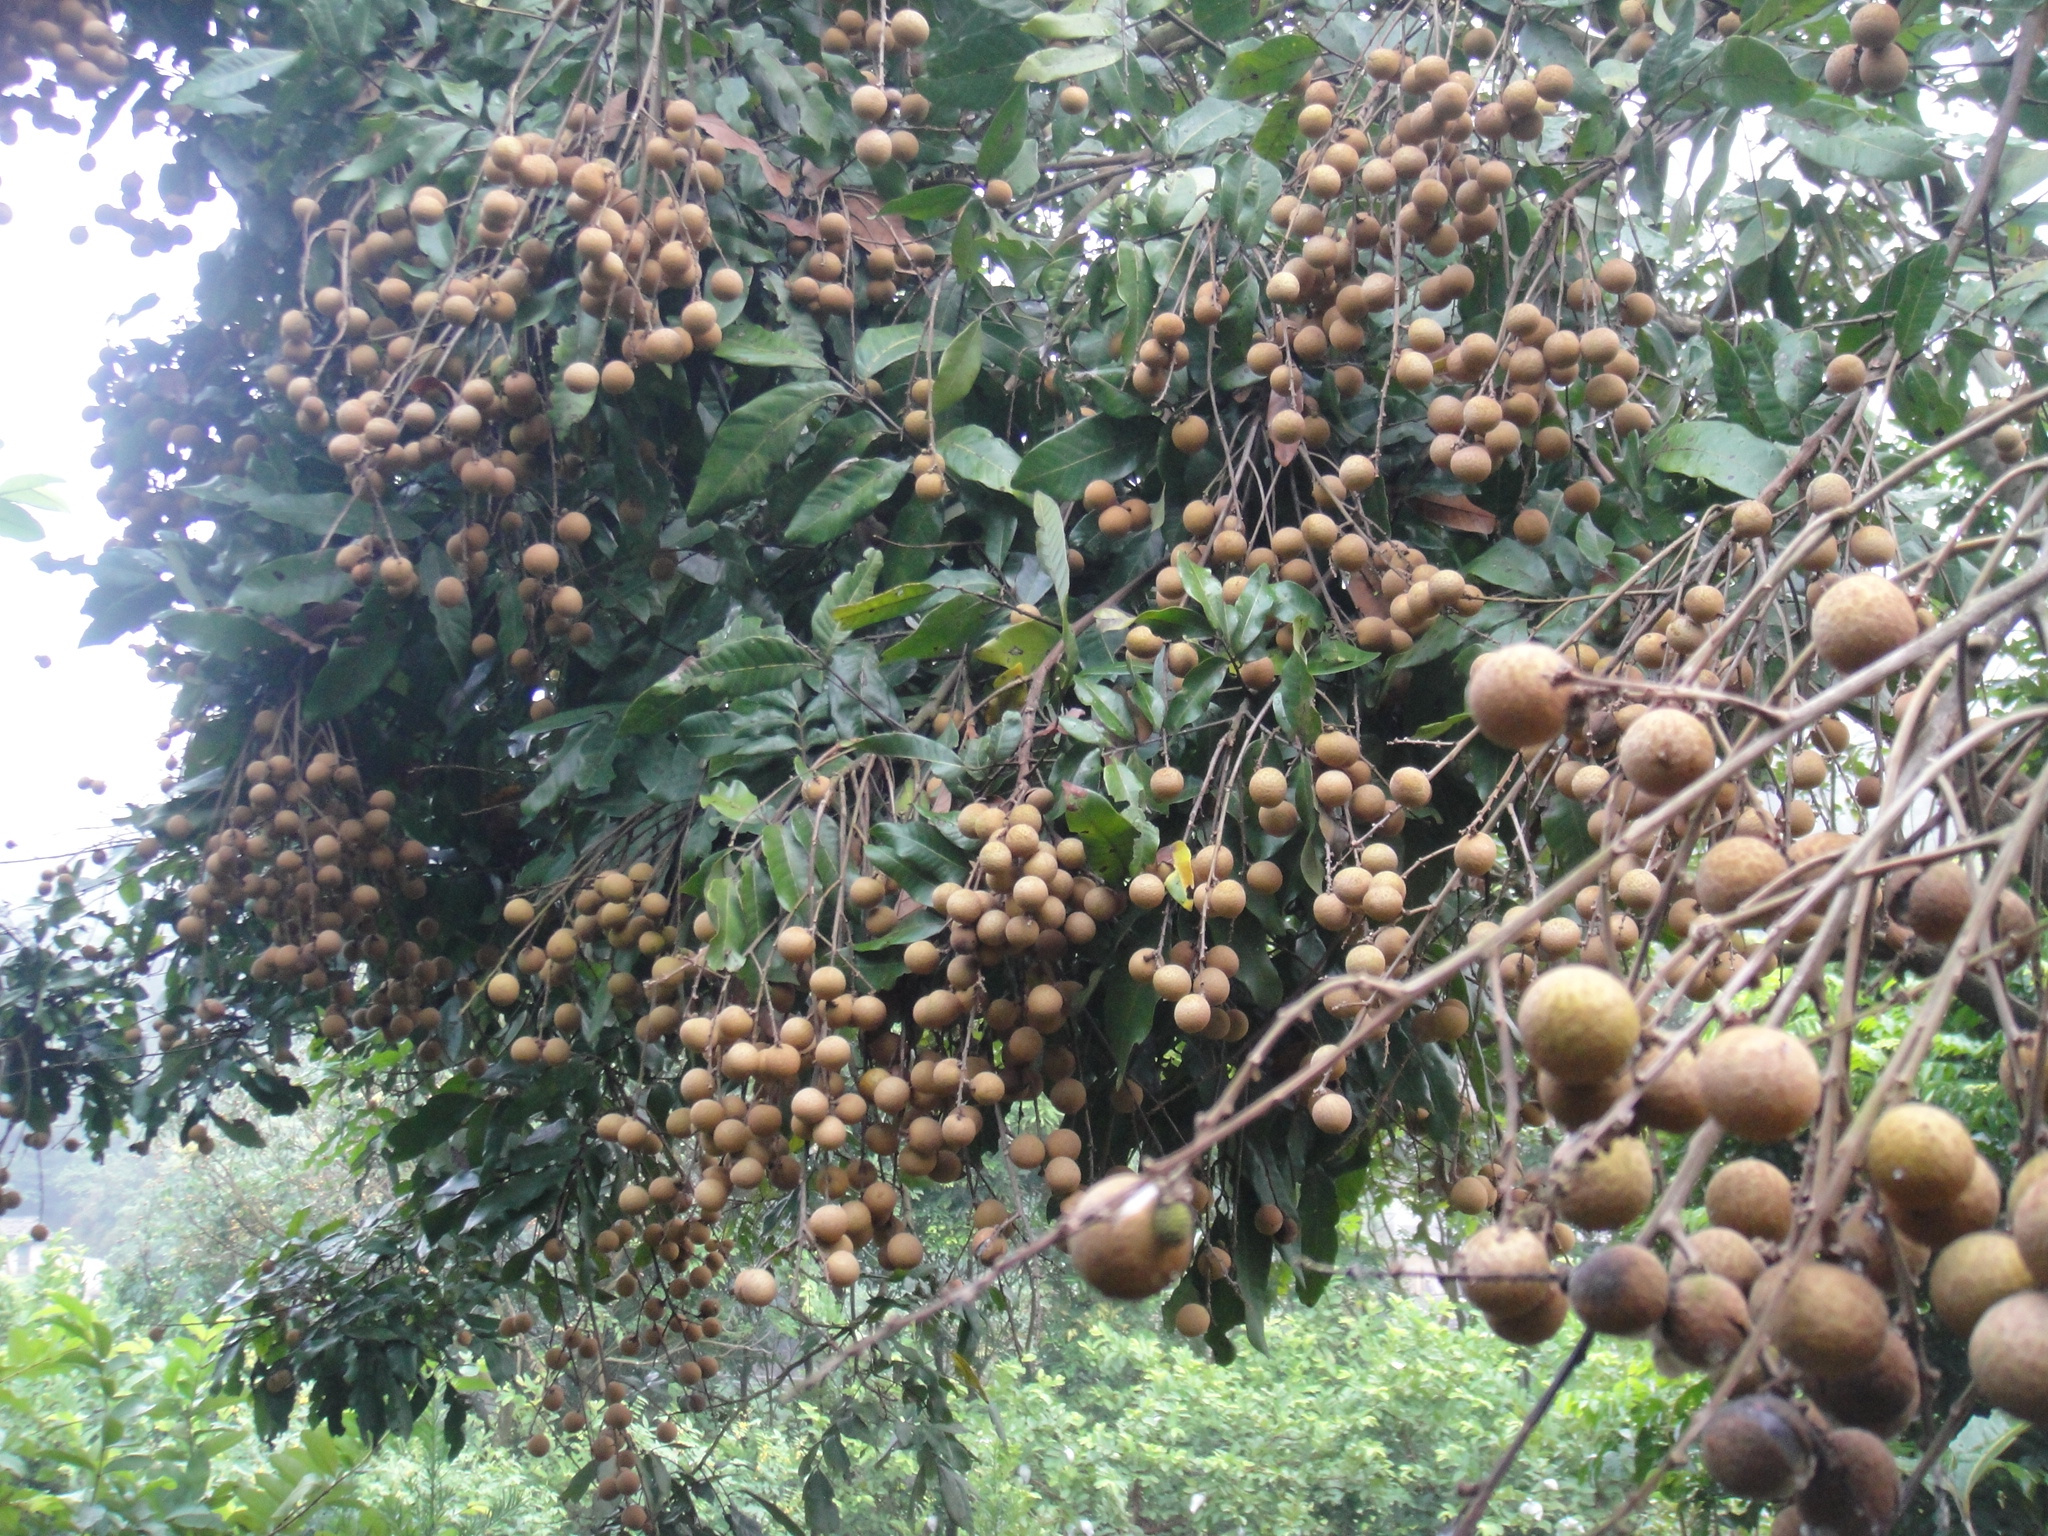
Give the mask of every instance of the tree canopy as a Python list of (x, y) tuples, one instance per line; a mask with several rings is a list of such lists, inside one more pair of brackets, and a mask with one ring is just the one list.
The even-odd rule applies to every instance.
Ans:
[[(2048, 175), (2048, 11), (2017, 6), (1621, 0), (1487, 8), (968, 0), (834, 14), (773, 0), (137, 4), (115, 19), (70, 0), (7, 20), (8, 79), (42, 81), (30, 115), (160, 123), (176, 145), (158, 194), (171, 217), (225, 189), (239, 213), (177, 335), (105, 354), (101, 499), (123, 530), (93, 564), (87, 644), (141, 635), (181, 767), (121, 844), (59, 871), (0, 957), (5, 1145), (245, 1141), (318, 1097), (349, 1108), (343, 1156), (393, 1181), (375, 1222), (301, 1232), (247, 1277), (222, 1359), (273, 1428), (304, 1411), (373, 1436), (460, 1405), (464, 1372), (536, 1373), (535, 1445), (588, 1444), (574, 1487), (629, 1529), (697, 1529), (717, 1426), (766, 1392), (886, 1389), (924, 1414), (936, 1514), (966, 1524), (942, 1428), (1009, 1287), (1048, 1248), (1227, 1362), (1285, 1286), (1312, 1302), (1339, 1272), (1340, 1227), (1374, 1179), (1412, 1192), (1418, 1253), (1510, 1339), (1655, 1329), (1660, 1361), (1714, 1382), (1682, 1437), (1733, 1496), (1784, 1502), (1813, 1527), (1880, 1529), (1902, 1490), (1880, 1441), (1970, 1377), (1924, 1335), (1967, 1337), (1982, 1399), (2027, 1418), (2048, 1413), (2048, 1197), (2026, 1204), (2041, 1128), (2038, 963), (2048, 276), (2032, 193)], [(1961, 1022), (2001, 1056), (2011, 1113), (1971, 1125), (1913, 1099), (1939, 1032)], [(820, 1530), (846, 1455), (835, 1427), (812, 1450)], [(175, 237), (131, 208), (108, 212), (143, 251)]]

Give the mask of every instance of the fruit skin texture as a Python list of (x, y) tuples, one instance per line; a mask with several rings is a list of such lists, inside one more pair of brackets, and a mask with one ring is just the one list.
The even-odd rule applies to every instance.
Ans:
[(1873, 572), (1850, 576), (1830, 587), (1813, 610), (1811, 625), (1816, 650), (1831, 667), (1845, 676), (1873, 663), (1918, 636), (1919, 628), (1910, 599), (1886, 577)]
[(1787, 862), (1774, 846), (1759, 837), (1730, 836), (1713, 845), (1702, 858), (1695, 876), (1695, 890), (1702, 911), (1716, 915), (1734, 911), (1787, 869)]
[(1572, 669), (1563, 656), (1548, 646), (1529, 642), (1512, 644), (1482, 657), (1473, 667), (1466, 693), (1467, 708), (1481, 733), (1496, 745), (1517, 750), (1551, 741), (1563, 731), (1572, 693), (1569, 683), (1557, 680)]
[(1889, 1529), (1897, 1511), (1901, 1477), (1896, 1460), (1883, 1440), (1863, 1429), (1851, 1428), (1831, 1431), (1822, 1438), (1814, 1474), (1799, 1495), (1797, 1507), (1809, 1526), (1841, 1536), (1876, 1536)]
[(1881, 1353), (1890, 1324), (1883, 1296), (1866, 1279), (1838, 1265), (1811, 1263), (1798, 1270), (1779, 1288), (1780, 1294), (1764, 1309), (1771, 1338), (1781, 1354), (1798, 1368), (1818, 1376), (1839, 1375), (1865, 1367)]
[(1518, 1018), (1525, 1049), (1538, 1067), (1570, 1085), (1596, 1084), (1612, 1076), (1630, 1060), (1640, 1035), (1640, 1012), (1626, 985), (1610, 973), (1591, 965), (1563, 965), (1540, 976), (1525, 992)]
[(1975, 897), (1974, 885), (1967, 871), (1957, 862), (1947, 861), (1927, 868), (1913, 882), (1906, 900), (1906, 921), (1918, 937), (1936, 945), (1946, 945), (1953, 941), (1967, 919)]
[(1611, 1230), (1626, 1226), (1644, 1214), (1655, 1196), (1655, 1182), (1649, 1152), (1639, 1137), (1620, 1136), (1596, 1156), (1562, 1173), (1559, 1180), (1558, 1212), (1574, 1225), (1596, 1230)]
[(1669, 1295), (1669, 1280), (1662, 1264), (1646, 1247), (1628, 1243), (1614, 1245), (1592, 1256), (1574, 1271), (1568, 1288), (1571, 1307), (1586, 1326), (1602, 1333), (1633, 1336), (1648, 1329), (1664, 1317)]
[(1695, 1272), (1673, 1279), (1664, 1317), (1657, 1326), (1659, 1338), (1672, 1355), (1696, 1369), (1712, 1369), (1726, 1363), (1741, 1348), (1750, 1330), (1750, 1313), (1741, 1288), (1717, 1274)]
[(1987, 1311), (1971, 1333), (1969, 1352), (1970, 1366), (1979, 1392), (1990, 1405), (2037, 1423), (2048, 1419), (2048, 1293), (2030, 1289), (2005, 1298)]
[(1522, 1227), (1490, 1226), (1473, 1235), (1460, 1250), (1458, 1269), (1465, 1278), (1465, 1294), (1473, 1304), (1491, 1316), (1510, 1317), (1539, 1307), (1556, 1287), (1549, 1275), (1549, 1256), (1540, 1238)]
[(1810, 1051), (1802, 1042), (1779, 1031), (1746, 1025), (1724, 1030), (1700, 1051), (1701, 1086), (1709, 1112), (1729, 1133), (1750, 1141), (1771, 1142), (1790, 1138), (1810, 1123), (1820, 1102), (1820, 1074)]
[(1700, 1091), (1696, 1051), (1687, 1050), (1680, 1053), (1653, 1079), (1645, 1085), (1637, 1102), (1637, 1119), (1645, 1128), (1677, 1134), (1689, 1134), (1705, 1120), (1707, 1111)]
[(1712, 769), (1715, 759), (1713, 740), (1706, 726), (1695, 717), (1679, 709), (1662, 707), (1649, 710), (1630, 725), (1619, 742), (1618, 753), (1621, 769), (1632, 783), (1649, 795), (1668, 796), (1680, 792)]
[(1729, 1228), (1749, 1238), (1781, 1241), (1790, 1234), (1792, 1219), (1792, 1189), (1790, 1181), (1778, 1168), (1760, 1159), (1742, 1158), (1721, 1167), (1709, 1182), (1705, 1196), (1708, 1218), (1714, 1225)]
[(1891, 1203), (1909, 1209), (1920, 1210), (1944, 1205), (1964, 1193), (1976, 1168), (1976, 1152), (1967, 1129), (1954, 1115), (1931, 1105), (1908, 1103), (1887, 1110), (1873, 1127), (1866, 1150), (1865, 1169), (1871, 1183)]
[(1547, 1284), (1542, 1296), (1533, 1308), (1507, 1316), (1488, 1314), (1488, 1323), (1493, 1332), (1507, 1342), (1524, 1345), (1540, 1344), (1555, 1335), (1569, 1314), (1569, 1305), (1564, 1287), (1553, 1282)]
[(1776, 1501), (1790, 1497), (1807, 1483), (1815, 1466), (1815, 1435), (1799, 1411), (1781, 1398), (1763, 1393), (1727, 1401), (1714, 1413), (1700, 1439), (1702, 1462), (1709, 1475), (1732, 1495)]
[(1980, 1156), (1975, 1159), (1975, 1170), (1962, 1193), (1943, 1204), (1919, 1209), (1905, 1208), (1887, 1199), (1881, 1203), (1883, 1212), (1903, 1236), (1932, 1249), (1939, 1249), (1971, 1232), (1994, 1226), (2001, 1203), (1996, 1171)]
[(2048, 1179), (2036, 1179), (2026, 1191), (2013, 1211), (2013, 1234), (2019, 1255), (2032, 1275), (2035, 1285), (2048, 1285)]
[(1985, 1312), (2008, 1295), (2031, 1288), (2035, 1282), (2013, 1238), (2005, 1233), (1989, 1231), (1967, 1234), (1948, 1245), (1936, 1259), (1929, 1282), (1931, 1305), (1946, 1326), (1958, 1336), (1967, 1339)]
[(1809, 1398), (1839, 1424), (1866, 1429), (1887, 1437), (1898, 1434), (1917, 1414), (1920, 1398), (1920, 1372), (1911, 1348), (1901, 1333), (1893, 1329), (1876, 1358), (1862, 1369), (1839, 1376), (1809, 1378), (1805, 1384)]
[(1689, 1241), (1695, 1258), (1704, 1269), (1730, 1281), (1746, 1294), (1749, 1287), (1764, 1270), (1763, 1259), (1748, 1236), (1727, 1227), (1711, 1226), (1691, 1235)]
[(1185, 1202), (1169, 1200), (1154, 1181), (1124, 1170), (1107, 1176), (1081, 1194), (1074, 1211), (1083, 1222), (1068, 1240), (1069, 1254), (1082, 1277), (1106, 1295), (1125, 1300), (1141, 1299), (1163, 1289), (1185, 1270), (1192, 1255), (1193, 1211)]

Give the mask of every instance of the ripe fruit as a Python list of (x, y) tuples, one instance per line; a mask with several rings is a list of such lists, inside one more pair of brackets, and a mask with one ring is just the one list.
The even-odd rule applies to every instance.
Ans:
[(1930, 1105), (1909, 1102), (1885, 1111), (1872, 1129), (1865, 1153), (1865, 1171), (1873, 1187), (1891, 1204), (1916, 1210), (1946, 1205), (1962, 1195), (1975, 1171), (1977, 1155), (1968, 1131), (1953, 1114)]
[(1890, 1529), (1896, 1514), (1901, 1485), (1900, 1469), (1890, 1449), (1881, 1438), (1859, 1428), (1833, 1430), (1821, 1439), (1815, 1472), (1798, 1497), (1796, 1508), (1810, 1528), (1856, 1536), (1879, 1536)]
[(1947, 1327), (1959, 1337), (1967, 1339), (1983, 1314), (2004, 1297), (2033, 1287), (2034, 1281), (2014, 1239), (2006, 1233), (1982, 1231), (1963, 1236), (1945, 1247), (1935, 1261), (1929, 1281), (1930, 1298), (1935, 1311)]
[(1780, 1242), (1790, 1234), (1792, 1220), (1792, 1188), (1790, 1180), (1776, 1166), (1755, 1158), (1742, 1158), (1721, 1167), (1709, 1182), (1704, 1199), (1710, 1222), (1749, 1237)]
[(1209, 1331), (1211, 1320), (1209, 1309), (1196, 1302), (1187, 1302), (1177, 1309), (1174, 1319), (1175, 1330), (1185, 1337), (1193, 1338), (1202, 1336)]
[(1629, 781), (1648, 794), (1663, 797), (1675, 794), (1712, 770), (1715, 760), (1714, 742), (1706, 726), (1694, 716), (1675, 708), (1661, 707), (1644, 712), (1624, 733), (1618, 747), (1619, 762)]
[(1784, 1399), (1763, 1392), (1723, 1403), (1714, 1413), (1700, 1439), (1702, 1464), (1711, 1477), (1736, 1497), (1778, 1501), (1789, 1497), (1806, 1484), (1813, 1471), (1815, 1459), (1814, 1433), (1798, 1409)]
[(1805, 1384), (1808, 1396), (1840, 1424), (1866, 1429), (1888, 1437), (1896, 1434), (1917, 1414), (1920, 1392), (1920, 1369), (1910, 1345), (1897, 1330), (1892, 1330), (1875, 1360), (1861, 1369), (1838, 1376), (1809, 1378)]
[(1945, 861), (1923, 870), (1913, 881), (1907, 895), (1905, 918), (1917, 937), (1937, 946), (1950, 945), (1966, 922), (1976, 895), (1974, 883), (1965, 868), (1955, 861)]
[[(1774, 1345), (1794, 1366), (1817, 1376), (1839, 1375), (1865, 1367), (1881, 1352), (1890, 1325), (1883, 1295), (1865, 1278), (1839, 1265), (1816, 1262), (1807, 1264), (1776, 1288), (1779, 1294), (1758, 1306)], [(1757, 1288), (1770, 1284), (1768, 1274)]]
[(1594, 1084), (1611, 1077), (1631, 1058), (1640, 1034), (1640, 1012), (1626, 985), (1611, 973), (1589, 965), (1563, 965), (1539, 977), (1526, 991), (1517, 1020), (1530, 1059), (1565, 1084)]
[(764, 1307), (775, 1301), (779, 1288), (776, 1277), (768, 1269), (755, 1267), (741, 1270), (735, 1278), (733, 1288), (735, 1297), (747, 1306)]
[(1764, 1268), (1762, 1257), (1748, 1237), (1728, 1227), (1712, 1226), (1692, 1234), (1688, 1240), (1694, 1257), (1704, 1270), (1728, 1280), (1745, 1294)]
[(1747, 1025), (1724, 1029), (1699, 1052), (1700, 1087), (1709, 1112), (1729, 1133), (1748, 1140), (1766, 1142), (1788, 1139), (1810, 1123), (1820, 1103), (1820, 1075), (1810, 1050), (1800, 1041), (1777, 1030)]
[(1553, 648), (1535, 643), (1518, 643), (1484, 655), (1473, 666), (1466, 692), (1467, 709), (1480, 732), (1496, 745), (1518, 750), (1550, 742), (1563, 731), (1572, 696), (1569, 662)]
[(1850, 576), (1830, 586), (1813, 610), (1811, 625), (1816, 651), (1835, 671), (1845, 676), (1867, 667), (1917, 637), (1920, 631), (1910, 599), (1884, 575), (1867, 572)]
[(1670, 1279), (1654, 1254), (1638, 1244), (1615, 1244), (1593, 1255), (1574, 1271), (1569, 1286), (1569, 1304), (1584, 1324), (1598, 1332), (1622, 1335), (1640, 1334), (1658, 1322), (1666, 1311)]
[(1072, 1210), (1080, 1223), (1068, 1240), (1068, 1251), (1082, 1277), (1106, 1295), (1122, 1299), (1138, 1299), (1155, 1293), (1177, 1278), (1189, 1263), (1194, 1225), (1192, 1208), (1184, 1201), (1168, 1199), (1155, 1182), (1134, 1172), (1119, 1170), (1086, 1189)]
[(1593, 1230), (1614, 1230), (1633, 1223), (1648, 1209), (1655, 1195), (1655, 1177), (1648, 1149), (1640, 1138), (1622, 1135), (1594, 1157), (1560, 1174), (1557, 1211), (1573, 1224)]
[(1674, 1358), (1699, 1370), (1713, 1370), (1726, 1363), (1742, 1347), (1750, 1330), (1750, 1312), (1741, 1289), (1720, 1274), (1697, 1272), (1676, 1277), (1673, 1281), (1664, 1316), (1657, 1326), (1659, 1341)]
[(1706, 850), (1695, 875), (1695, 891), (1701, 910), (1719, 916), (1741, 908), (1787, 869), (1787, 862), (1774, 846), (1758, 837), (1741, 835), (1726, 837)]
[(1466, 1297), (1489, 1316), (1510, 1317), (1539, 1308), (1557, 1288), (1550, 1274), (1549, 1257), (1540, 1238), (1523, 1227), (1495, 1226), (1484, 1227), (1461, 1247), (1457, 1269), (1464, 1279)]
[(2048, 1293), (2032, 1289), (2006, 1297), (1987, 1310), (1971, 1332), (1969, 1354), (1971, 1372), (1980, 1395), (1993, 1406), (2037, 1423), (2048, 1419)]

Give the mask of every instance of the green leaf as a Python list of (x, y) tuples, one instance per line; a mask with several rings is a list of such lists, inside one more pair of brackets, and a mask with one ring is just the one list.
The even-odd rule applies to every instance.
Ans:
[(964, 400), (971, 391), (982, 367), (983, 337), (981, 321), (977, 318), (958, 334), (945, 349), (933, 380), (930, 408), (935, 412), (946, 410)]
[(324, 549), (274, 560), (249, 571), (231, 592), (227, 604), (246, 611), (280, 617), (295, 617), (302, 605), (333, 602), (353, 592), (353, 583), (347, 573), (337, 568), (333, 551)]
[(1155, 417), (1119, 418), (1097, 414), (1031, 445), (1022, 457), (1012, 481), (1016, 491), (1040, 490), (1060, 501), (1078, 500), (1088, 482), (1097, 478), (1116, 480), (1132, 473), (1147, 460), (1157, 443), (1158, 425)]
[(620, 735), (645, 735), (668, 731), (688, 713), (692, 702), (708, 698), (729, 700), (785, 687), (819, 666), (811, 652), (786, 633), (770, 632), (745, 635), (712, 645), (639, 694), (627, 708), (617, 730)]
[(1133, 1049), (1150, 1034), (1160, 999), (1149, 982), (1141, 981), (1130, 975), (1126, 967), (1119, 965), (1112, 969), (1107, 983), (1103, 986), (1099, 1005), (1103, 1028), (1117, 1072), (1121, 1074), (1125, 1069)]
[(1021, 459), (1012, 447), (985, 427), (971, 423), (949, 431), (934, 445), (948, 472), (997, 492), (1009, 492)]
[(969, 858), (937, 829), (923, 822), (877, 822), (871, 830), (868, 854), (870, 861), (892, 878), (917, 901), (926, 903), (939, 883), (962, 880), (966, 875)]
[[(964, 183), (944, 183), (938, 185), (921, 188), (883, 204), (879, 211), (881, 215), (920, 220), (938, 220), (952, 217), (972, 199), (972, 189)], [(922, 327), (906, 327), (920, 332)]]
[(1064, 616), (1068, 597), (1071, 575), (1063, 515), (1058, 504), (1042, 492), (1033, 492), (1032, 502), (1036, 533), (1035, 551), (1039, 564), (1050, 578)]
[(824, 481), (806, 497), (783, 535), (791, 544), (811, 546), (826, 544), (846, 533), (863, 515), (890, 498), (908, 471), (908, 465), (900, 461), (862, 458), (827, 475)]
[(763, 493), (772, 474), (781, 468), (807, 425), (822, 405), (842, 392), (839, 385), (825, 381), (807, 381), (780, 385), (748, 401), (727, 416), (712, 439), (685, 515), (694, 518), (715, 514), (741, 504)]
[(1934, 141), (1920, 130), (1900, 124), (1874, 124), (1858, 113), (1849, 120), (1821, 125), (1779, 112), (1771, 117), (1771, 129), (1800, 153), (1821, 166), (1881, 181), (1902, 181), (1939, 173), (1943, 160)]
[(1011, 671), (1028, 672), (1044, 660), (1060, 637), (1058, 630), (1042, 620), (1028, 619), (1011, 625), (974, 652), (976, 660)]
[(1297, 119), (1299, 110), (1292, 98), (1280, 98), (1266, 113), (1251, 142), (1252, 150), (1260, 159), (1284, 170), (1291, 172), (1295, 146), (1301, 137)]
[(906, 732), (885, 732), (857, 738), (844, 743), (848, 751), (943, 765), (957, 765), (960, 761), (958, 754), (944, 743), (935, 739)]
[(0, 494), (0, 537), (26, 542), (37, 540), (45, 535), (40, 522), (18, 501)]
[(846, 631), (851, 632), (909, 614), (917, 610), (938, 589), (929, 583), (913, 582), (894, 587), (857, 602), (832, 609), (832, 619)]
[(752, 366), (825, 371), (826, 365), (822, 357), (799, 337), (788, 331), (773, 331), (749, 321), (738, 320), (725, 329), (715, 354), (723, 361)]
[(1893, 310), (1891, 325), (1894, 342), (1901, 356), (1911, 358), (1922, 348), (1945, 303), (1949, 276), (1949, 258), (1945, 246), (1937, 242), (1901, 260), (1890, 270), (1873, 297), (1877, 308)]
[(1714, 53), (1705, 76), (1706, 89), (1722, 104), (1736, 108), (1763, 106), (1787, 108), (1799, 105), (1814, 93), (1814, 87), (1796, 76), (1782, 51), (1760, 39), (1740, 35), (1728, 38)]
[(963, 592), (947, 600), (924, 616), (917, 627), (882, 653), (884, 663), (924, 659), (961, 650), (977, 637), (997, 610), (987, 599)]
[(1117, 22), (1111, 15), (1096, 11), (1074, 10), (1065, 12), (1049, 11), (1040, 12), (1025, 22), (1023, 29), (1027, 34), (1042, 41), (1071, 41), (1116, 36)]
[[(980, 148), (975, 163), (976, 174), (985, 180), (1002, 174), (1012, 163), (1023, 143), (1028, 119), (1028, 92), (1022, 84), (1016, 86), (998, 107), (983, 130)], [(1052, 17), (1058, 13), (1042, 13)]]
[(1550, 570), (1542, 556), (1517, 540), (1510, 538), (1496, 541), (1466, 567), (1468, 575), (1478, 580), (1528, 596), (1548, 596), (1553, 589)]
[(315, 723), (345, 716), (378, 692), (394, 670), (402, 645), (404, 629), (401, 617), (387, 610), (384, 623), (372, 631), (365, 645), (335, 649), (307, 691), (302, 714), (307, 723)]
[(1017, 66), (1013, 79), (1023, 82), (1045, 84), (1115, 66), (1125, 58), (1125, 49), (1113, 44), (1093, 43), (1074, 48), (1050, 47), (1031, 53)]
[[(927, 329), (919, 323), (864, 329), (854, 344), (854, 372), (861, 378), (873, 378), (892, 364), (916, 353), (925, 345)], [(931, 340), (934, 349), (943, 347), (949, 338), (936, 334)]]
[(1167, 124), (1160, 134), (1161, 144), (1169, 154), (1178, 157), (1198, 154), (1227, 139), (1245, 137), (1258, 131), (1263, 118), (1256, 109), (1218, 96), (1210, 96), (1203, 99)]
[(1088, 789), (1075, 794), (1070, 787), (1065, 819), (1068, 830), (1082, 840), (1092, 868), (1120, 876), (1127, 872), (1137, 841), (1137, 828), (1105, 797)]
[(419, 1109), (390, 1126), (383, 1136), (383, 1152), (394, 1162), (407, 1161), (449, 1141), (484, 1101), (473, 1094), (461, 1092), (441, 1092), (434, 1095)]
[(558, 375), (551, 391), (548, 410), (550, 423), (558, 436), (566, 434), (590, 415), (595, 406), (597, 397), (595, 392), (580, 393), (570, 390)]
[(1272, 37), (1255, 47), (1228, 58), (1217, 78), (1215, 93), (1231, 100), (1243, 100), (1294, 88), (1304, 73), (1306, 65), (1321, 52), (1321, 47), (1314, 38), (1302, 33), (1290, 33)]
[(1655, 439), (1653, 465), (1661, 471), (1703, 479), (1743, 497), (1754, 497), (1785, 468), (1785, 451), (1735, 423), (1716, 421), (1681, 421), (1671, 424)]
[(222, 103), (235, 103), (243, 91), (289, 70), (300, 59), (300, 49), (249, 48), (237, 51), (223, 49), (209, 50), (209, 61), (171, 94), (171, 104), (203, 112), (215, 111)]

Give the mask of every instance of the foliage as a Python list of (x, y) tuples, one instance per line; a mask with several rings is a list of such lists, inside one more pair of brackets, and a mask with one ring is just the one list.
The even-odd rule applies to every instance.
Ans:
[[(134, 635), (175, 700), (180, 776), (115, 855), (52, 876), (49, 905), (0, 954), (0, 1108), (30, 1148), (73, 1119), (90, 1146), (260, 1142), (262, 1118), (345, 1108), (333, 1155), (392, 1194), (360, 1221), (292, 1224), (234, 1292), (220, 1375), (275, 1435), (303, 1408), (333, 1436), (462, 1432), (468, 1380), (510, 1381), (535, 1348), (550, 1375), (537, 1453), (580, 1442), (570, 1491), (629, 1528), (697, 1529), (734, 1495), (699, 1452), (771, 1393), (819, 1384), (908, 1406), (917, 1498), (962, 1525), (961, 1394), (1020, 1261), (1082, 1225), (1061, 1197), (1139, 1159), (1160, 1196), (1167, 1316), (1229, 1362), (1285, 1296), (1322, 1293), (1349, 1210), (1404, 1177), (1435, 1207), (1465, 1176), (1563, 1252), (1575, 1163), (1614, 1141), (1650, 1085), (1635, 1078), (1548, 1144), (1515, 1117), (1555, 1098), (1516, 1060), (1506, 996), (1567, 955), (1628, 972), (1645, 1008), (1646, 1078), (1752, 1012), (1785, 1025), (1839, 947), (1843, 1010), (1911, 1009), (1843, 1140), (1824, 1117), (1794, 1262), (1826, 1242), (1882, 1094), (1911, 1086), (1955, 995), (1977, 1015), (1942, 1059), (1989, 1083), (1993, 1018), (2031, 1014), (2028, 832), (2039, 719), (1958, 711), (1899, 682), (1953, 641), (1965, 696), (2036, 592), (2044, 270), (2028, 203), (2048, 135), (2031, 90), (2042, 16), (2007, 3), (1861, 15), (1800, 6), (1590, 4), (1491, 14), (958, 1), (829, 19), (783, 3), (306, 4), (136, 7), (124, 18), (140, 94), (122, 98), (42, 40), (72, 85), (172, 124), (166, 211), (225, 188), (241, 216), (178, 336), (110, 355), (97, 379), (116, 541), (91, 566), (88, 644)], [(1603, 766), (1644, 703), (1692, 711), (1714, 770), (1654, 791)], [(1903, 923), (1901, 879), (1953, 852), (1973, 861), (1972, 927), (1948, 954)], [(1850, 562), (1900, 573), (1876, 651), (1828, 645), (1811, 620)], [(1712, 901), (1688, 861), (1734, 834), (1790, 846), (1815, 875)], [(1475, 661), (1530, 637), (1549, 645), (1521, 693), (1554, 713), (1520, 736), (1466, 700)], [(806, 1518), (823, 1529), (837, 1477), (829, 1429), (803, 1452)], [(1992, 112), (1982, 151), (1929, 123)], [(1641, 1179), (1682, 1164), (1652, 1135)]]

